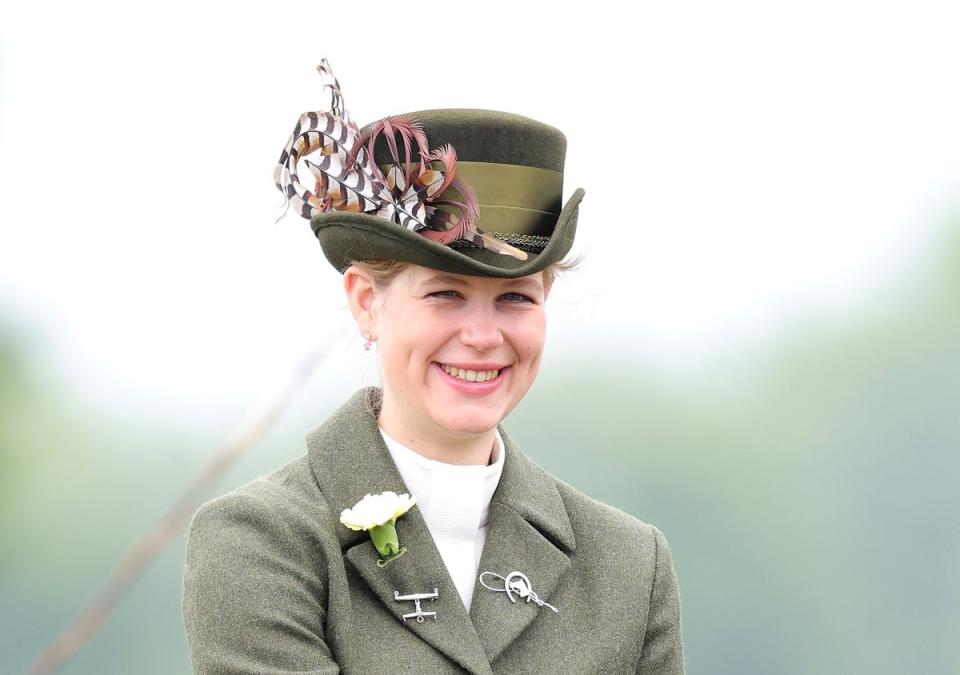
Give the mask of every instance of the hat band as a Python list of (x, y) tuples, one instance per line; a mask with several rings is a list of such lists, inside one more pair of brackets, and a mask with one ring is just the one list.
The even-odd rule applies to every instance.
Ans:
[[(478, 225), (482, 229), (493, 234), (498, 233), (524, 235), (551, 236), (562, 208), (562, 194), (563, 172), (529, 166), (458, 160), (456, 164), (456, 176), (467, 182), (475, 191), (479, 204), (480, 218)], [(454, 190), (448, 187), (439, 198), (458, 200), (463, 198)], [(435, 160), (430, 167), (441, 171), (444, 164)], [(387, 163), (378, 166), (386, 173), (394, 164)]]

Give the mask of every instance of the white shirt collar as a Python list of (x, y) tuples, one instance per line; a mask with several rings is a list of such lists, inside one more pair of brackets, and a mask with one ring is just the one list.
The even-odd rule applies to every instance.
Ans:
[(416, 498), (418, 505), (435, 540), (474, 540), (479, 528), (487, 524), (490, 501), (498, 485), (504, 463), (505, 449), (499, 430), (495, 429), (496, 447), (496, 461), (489, 465), (456, 465), (429, 459), (398, 442), (380, 428), (385, 443), (407, 487)]

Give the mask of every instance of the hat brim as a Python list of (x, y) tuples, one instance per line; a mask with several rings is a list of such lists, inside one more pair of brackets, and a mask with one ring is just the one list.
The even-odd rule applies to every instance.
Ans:
[(486, 249), (473, 247), (456, 249), (434, 241), (417, 232), (392, 224), (377, 216), (361, 213), (333, 211), (314, 216), (309, 222), (328, 261), (342, 274), (352, 261), (379, 258), (406, 262), (444, 271), (469, 275), (514, 278), (533, 274), (562, 259), (572, 247), (576, 230), (579, 204), (585, 193), (584, 188), (577, 188), (563, 207), (548, 243), (540, 253), (528, 253), (528, 259), (523, 261), (511, 256)]

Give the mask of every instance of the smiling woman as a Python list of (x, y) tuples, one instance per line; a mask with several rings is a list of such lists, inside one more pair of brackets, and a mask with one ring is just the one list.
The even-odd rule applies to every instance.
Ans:
[(452, 464), (486, 464), (494, 443), (494, 427), (518, 404), (533, 383), (539, 369), (546, 328), (544, 306), (550, 287), (544, 283), (544, 271), (520, 278), (480, 277), (441, 272), (417, 265), (399, 263), (393, 266), (386, 283), (364, 262), (355, 262), (345, 271), (344, 282), (351, 309), (363, 332), (379, 340), (383, 383), (383, 403), (378, 424), (394, 439), (399, 439), (425, 457)]
[[(573, 245), (583, 188), (561, 201), (566, 139), (556, 128), (519, 115), (489, 110), (441, 109), (385, 118), (359, 130), (349, 117), (326, 61), (319, 68), (332, 92), (331, 111), (302, 114), (279, 160), (275, 184), (312, 227), (329, 262), (340, 272), (349, 307), (368, 346), (376, 342), (383, 385), (359, 390), (307, 438), (307, 454), (200, 507), (191, 523), (183, 581), (183, 611), (193, 667), (199, 673), (469, 672), (474, 673), (684, 673), (678, 585), (666, 536), (654, 526), (586, 495), (536, 465), (507, 433), (502, 421), (526, 395), (539, 373), (546, 332), (545, 306), (557, 271), (577, 266), (564, 260)], [(299, 179), (300, 162), (312, 172), (316, 184), (308, 190)]]

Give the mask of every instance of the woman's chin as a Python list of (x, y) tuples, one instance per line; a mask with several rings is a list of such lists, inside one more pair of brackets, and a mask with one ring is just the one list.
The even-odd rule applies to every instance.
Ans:
[(462, 414), (447, 419), (437, 420), (441, 425), (452, 432), (466, 434), (481, 434), (486, 433), (495, 428), (501, 420), (498, 416), (486, 414), (482, 415), (476, 415)]
[(466, 434), (481, 434), (486, 433), (495, 428), (501, 421), (503, 417), (500, 413), (500, 405), (493, 408), (484, 407), (473, 404), (447, 407), (433, 415), (434, 421), (440, 426), (451, 432)]
[(451, 386), (450, 377), (437, 368), (433, 371), (429, 384), (432, 404), (427, 404), (435, 421), (449, 431), (470, 434), (479, 434), (488, 432), (499, 424), (510, 409), (509, 400), (512, 383), (507, 372), (502, 375), (489, 392), (481, 393), (471, 391), (463, 392), (461, 383), (455, 383), (461, 386)]

